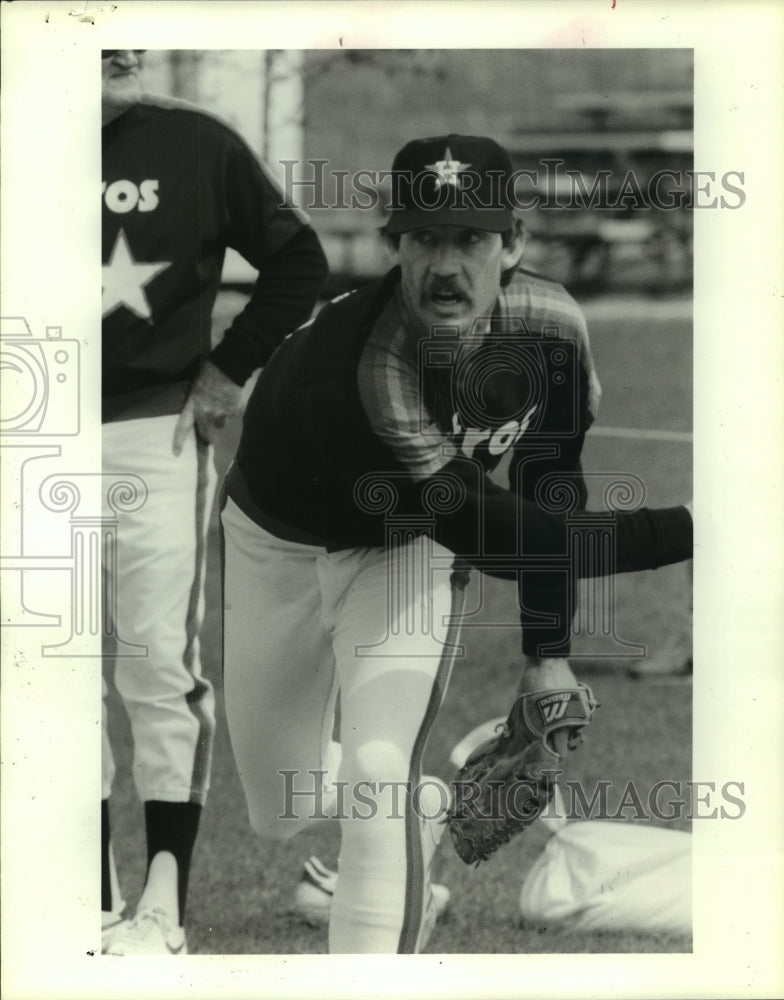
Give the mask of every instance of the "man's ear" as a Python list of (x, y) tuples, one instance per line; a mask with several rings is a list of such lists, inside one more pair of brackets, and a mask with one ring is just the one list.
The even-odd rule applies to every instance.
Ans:
[(517, 266), (522, 258), (525, 244), (525, 231), (522, 225), (518, 220), (516, 224), (516, 235), (514, 240), (507, 246), (503, 248), (501, 267), (502, 271), (506, 271)]
[(393, 235), (387, 232), (384, 226), (378, 230), (385, 248), (395, 265), (399, 263), (399, 251), (401, 238), (401, 234)]

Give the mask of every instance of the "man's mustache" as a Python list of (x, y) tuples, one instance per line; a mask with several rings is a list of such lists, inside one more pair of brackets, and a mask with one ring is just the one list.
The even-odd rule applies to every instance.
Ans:
[(435, 278), (431, 280), (429, 292), (432, 295), (438, 294), (458, 296), (464, 299), (469, 299), (468, 293), (459, 281), (454, 279)]

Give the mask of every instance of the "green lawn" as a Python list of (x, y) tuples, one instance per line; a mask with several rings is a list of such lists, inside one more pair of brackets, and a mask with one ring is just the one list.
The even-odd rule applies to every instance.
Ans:
[[(221, 954), (325, 953), (327, 932), (306, 927), (289, 910), (303, 859), (313, 852), (334, 863), (338, 842), (337, 831), (327, 824), (283, 845), (263, 842), (251, 834), (227, 736), (220, 686), (219, 607), (216, 518), (212, 520), (208, 582), (208, 611), (203, 631), (204, 665), (218, 692), (218, 729), (212, 784), (193, 867), (187, 925), (191, 952)], [(679, 566), (620, 578), (616, 581), (614, 636), (578, 636), (574, 648), (576, 673), (591, 684), (601, 704), (583, 746), (566, 761), (567, 778), (582, 781), (588, 790), (599, 780), (610, 780), (617, 795), (631, 779), (643, 790), (660, 780), (687, 781), (691, 775), (691, 685), (688, 680), (633, 681), (625, 676), (624, 643), (640, 643), (654, 651), (667, 636), (689, 625), (688, 573)], [(428, 951), (447, 953), (690, 952), (691, 939), (664, 935), (590, 934), (520, 925), (517, 899), (524, 874), (544, 842), (544, 831), (535, 826), (477, 869), (465, 867), (447, 844), (439, 853), (437, 877), (452, 889), (452, 912), (434, 931)], [(633, 309), (627, 319), (589, 319), (594, 350), (604, 390), (599, 426), (688, 431), (691, 425), (691, 327), (688, 319), (657, 319), (655, 306), (648, 317)], [(426, 770), (450, 778), (449, 751), (474, 725), (507, 711), (518, 673), (519, 635), (515, 626), (514, 589), (492, 579), (486, 583), (481, 619), (497, 625), (466, 632), (467, 657), (459, 663), (429, 746)], [(650, 504), (676, 504), (691, 496), (691, 451), (689, 443), (605, 437), (591, 434), (585, 448), (585, 469), (604, 474), (633, 473), (643, 480)], [(131, 903), (138, 898), (143, 876), (142, 812), (129, 783), (129, 737), (127, 724), (114, 696), (112, 728), (119, 773), (112, 801), (115, 847), (124, 892)], [(239, 430), (235, 420), (218, 451), (218, 467), (225, 467)], [(216, 327), (237, 306), (234, 293), (221, 297), (216, 315)], [(593, 479), (593, 498), (605, 479)], [(672, 827), (688, 829), (685, 818)]]

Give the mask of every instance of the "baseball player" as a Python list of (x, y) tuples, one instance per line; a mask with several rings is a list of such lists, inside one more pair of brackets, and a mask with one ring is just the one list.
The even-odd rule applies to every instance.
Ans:
[[(505, 151), (489, 138), (452, 135), (412, 141), (395, 158), (392, 176), (397, 202), (385, 227), (399, 262), (382, 280), (325, 306), (314, 321), (286, 339), (265, 368), (247, 406), (239, 449), (227, 477), (221, 516), (225, 543), (225, 694), (229, 730), (255, 831), (284, 840), (326, 814), (340, 819), (340, 867), (330, 911), (329, 946), (332, 953), (409, 953), (423, 950), (437, 910), (428, 875), (449, 797), (445, 785), (422, 776), (421, 764), (430, 728), (441, 703), (457, 648), (457, 630), (469, 566), (519, 582), (523, 645), (522, 691), (567, 699), (547, 706), (553, 719), (582, 695), (566, 659), (577, 576), (651, 568), (691, 556), (692, 518), (686, 508), (585, 513), (578, 454), (598, 396), (582, 316), (563, 288), (520, 269), (522, 235), (505, 190), (512, 166)], [(571, 561), (573, 542), (587, 552), (598, 525), (612, 533), (614, 559)], [(334, 748), (336, 690), (340, 692), (338, 775), (322, 764)], [(511, 453), (509, 490), (488, 476)], [(568, 517), (556, 500), (568, 496)]]
[[(325, 259), (317, 238), (299, 212), (285, 205), (281, 191), (240, 137), (218, 119), (186, 104), (141, 95), (142, 51), (111, 50), (102, 52), (102, 173), (103, 326), (102, 333), (103, 472), (114, 479), (134, 474), (145, 482), (146, 500), (136, 512), (120, 515), (116, 562), (105, 569), (116, 576), (117, 607), (112, 610), (117, 635), (138, 653), (116, 659), (115, 681), (129, 715), (133, 739), (133, 779), (144, 806), (148, 859), (146, 883), (133, 920), (126, 920), (111, 847), (108, 800), (115, 775), (104, 710), (102, 788), (102, 898), (104, 949), (114, 954), (185, 952), (183, 922), (191, 856), (208, 787), (214, 727), (214, 691), (201, 670), (198, 635), (202, 614), (206, 530), (216, 482), (210, 441), (237, 407), (243, 383), (267, 359), (280, 339), (310, 315), (326, 276)], [(211, 344), (211, 318), (226, 248), (234, 247), (260, 273), (249, 301), (214, 349)]]

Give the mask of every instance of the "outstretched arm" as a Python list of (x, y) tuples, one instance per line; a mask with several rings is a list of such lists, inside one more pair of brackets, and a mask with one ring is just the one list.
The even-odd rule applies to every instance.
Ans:
[[(456, 497), (454, 503), (434, 515), (434, 534), (437, 540), (482, 571), (501, 578), (517, 580), (521, 590), (524, 629), (523, 652), (536, 658), (555, 648), (557, 656), (567, 655), (571, 620), (578, 579), (650, 569), (691, 558), (693, 539), (691, 512), (684, 506), (603, 512), (577, 510), (566, 515), (546, 512), (541, 506), (495, 485), (472, 461), (458, 457), (451, 460), (440, 472), (418, 484), (420, 505), (431, 508), (437, 486)], [(535, 577), (536, 585), (526, 586)]]

